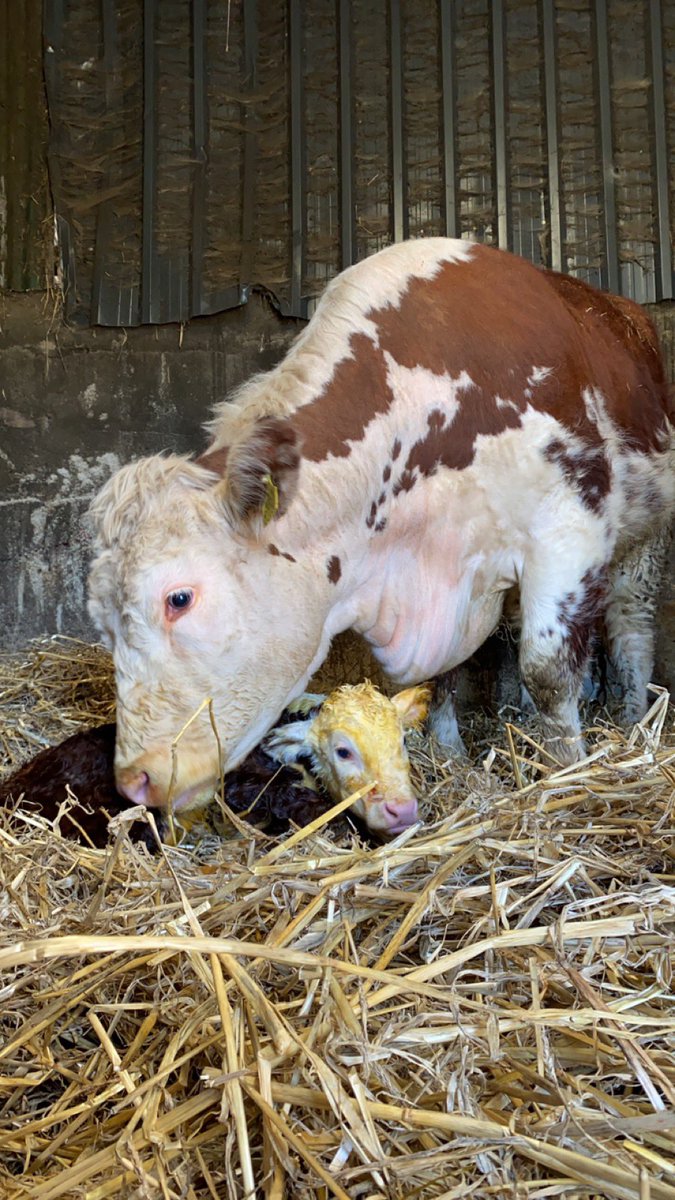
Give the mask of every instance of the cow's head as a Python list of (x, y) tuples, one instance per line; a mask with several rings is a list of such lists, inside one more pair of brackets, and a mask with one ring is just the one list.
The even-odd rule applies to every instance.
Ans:
[[(90, 613), (113, 653), (117, 688), (116, 776), (119, 789), (132, 800), (158, 806), (192, 807), (210, 796), (222, 770), (234, 768), (265, 735), (289, 700), (301, 692), (321, 646), (326, 610), (312, 563), (270, 553), (270, 544), (284, 526), (284, 515), (296, 489), (300, 455), (292, 431), (283, 422), (263, 419), (227, 449), (196, 462), (180, 457), (151, 457), (120, 469), (104, 487), (91, 507), (96, 531), (96, 553), (89, 579)], [(269, 537), (264, 523), (273, 515), (279, 523)]]
[(304, 755), (311, 757), (313, 770), (336, 801), (345, 798), (365, 786), (375, 784), (373, 790), (353, 804), (354, 810), (372, 832), (385, 837), (390, 837), (413, 824), (417, 817), (417, 801), (410, 776), (410, 767), (405, 740), (406, 730), (417, 726), (426, 716), (431, 694), (427, 684), (409, 688), (390, 698), (367, 682), (354, 686), (346, 685), (335, 690), (324, 701), (313, 719), (282, 725), (272, 733), (266, 744), (271, 754), (281, 762), (291, 762)]

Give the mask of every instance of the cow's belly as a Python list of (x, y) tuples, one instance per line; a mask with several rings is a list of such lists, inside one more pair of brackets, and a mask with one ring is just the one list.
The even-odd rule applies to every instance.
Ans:
[(388, 562), (375, 622), (368, 628), (361, 629), (386, 673), (397, 683), (410, 684), (434, 677), (468, 659), (494, 630), (500, 620), (505, 592), (515, 581), (514, 571), (497, 551), (490, 556), (482, 552), (471, 555), (463, 548), (445, 543), (440, 554), (438, 541), (430, 545), (397, 549)]

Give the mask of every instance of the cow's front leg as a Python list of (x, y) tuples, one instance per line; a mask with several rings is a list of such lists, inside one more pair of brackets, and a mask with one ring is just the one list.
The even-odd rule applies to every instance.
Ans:
[(441, 747), (459, 755), (465, 755), (466, 751), (459, 731), (455, 706), (456, 678), (457, 674), (456, 670), (451, 670), (437, 677), (434, 683), (434, 694), (428, 720), (429, 731), (434, 734)]
[(602, 567), (591, 568), (575, 581), (568, 578), (564, 584), (552, 592), (551, 585), (561, 573), (557, 563), (557, 570), (539, 568), (533, 578), (524, 578), (522, 592), (522, 629), (519, 659), (522, 679), (542, 718), (546, 748), (562, 765), (581, 760), (586, 754), (579, 716), (579, 702), (593, 634), (602, 608), (606, 589), (606, 569)]

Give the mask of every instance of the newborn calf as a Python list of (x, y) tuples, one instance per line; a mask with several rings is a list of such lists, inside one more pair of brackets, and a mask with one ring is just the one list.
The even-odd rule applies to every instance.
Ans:
[[(223, 778), (222, 797), (231, 809), (272, 834), (284, 833), (292, 823), (303, 826), (366, 783), (377, 781), (376, 789), (354, 805), (354, 810), (373, 834), (391, 836), (416, 820), (417, 806), (410, 779), (403, 730), (424, 719), (429, 699), (428, 687), (411, 688), (390, 699), (369, 684), (339, 688), (328, 696), (304, 696), (283, 716), (291, 722), (277, 727), (264, 745), (253, 751), (241, 766)], [(77, 801), (59, 821), (62, 834), (103, 847), (108, 841), (107, 819), (129, 809), (131, 803), (116, 791), (114, 775), (115, 724), (78, 732), (57, 746), (49, 747), (0, 784), (0, 806), (23, 796), (32, 809), (51, 822), (56, 818), (69, 786)], [(325, 792), (305, 785), (295, 764), (305, 756)], [(144, 821), (129, 826), (130, 837), (155, 848), (154, 834)], [(165, 820), (157, 813), (160, 833)]]
[[(107, 819), (129, 808), (128, 802), (116, 792), (113, 766), (116, 724), (107, 724), (96, 728), (79, 732), (58, 745), (44, 749), (33, 759), (21, 767), (11, 776), (0, 783), (0, 806), (6, 806), (12, 798), (17, 802), (22, 795), (32, 810), (51, 822), (56, 819), (61, 805), (67, 797), (67, 785), (78, 799), (60, 819), (59, 827), (64, 836), (87, 843), (87, 839), (96, 846), (105, 846), (108, 840)], [(144, 841), (151, 849), (155, 844), (154, 836), (147, 822), (136, 822), (128, 828), (131, 840)]]
[[(263, 745), (279, 761), (287, 763), (308, 757), (310, 771), (336, 801), (375, 781), (376, 787), (353, 805), (353, 812), (361, 818), (370, 832), (380, 837), (391, 837), (413, 824), (417, 817), (417, 800), (413, 789), (405, 740), (405, 729), (417, 726), (427, 715), (431, 692), (428, 685), (411, 687), (390, 698), (367, 682), (359, 685), (339, 687), (327, 697), (314, 697), (317, 706), (307, 719), (277, 726)], [(307, 708), (312, 697), (305, 697), (294, 707)]]

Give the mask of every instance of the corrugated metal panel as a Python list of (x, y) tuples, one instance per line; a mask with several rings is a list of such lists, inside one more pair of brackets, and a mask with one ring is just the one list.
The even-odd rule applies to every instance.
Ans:
[(48, 125), (43, 81), (41, 23), (41, 0), (0, 0), (0, 287), (21, 291), (45, 288), (47, 281), (47, 271), (53, 264), (53, 244), (47, 171)]
[(113, 324), (182, 320), (244, 302), (252, 285), (269, 289), (283, 312), (305, 317), (328, 279), (344, 266), (399, 238), (447, 233), (505, 245), (524, 256), (646, 301), (673, 295), (671, 216), (675, 191), (674, 5), (656, 0), (239, 0), (44, 0), (53, 54), (46, 67), (53, 129), (51, 159), (70, 314), (82, 320)]

